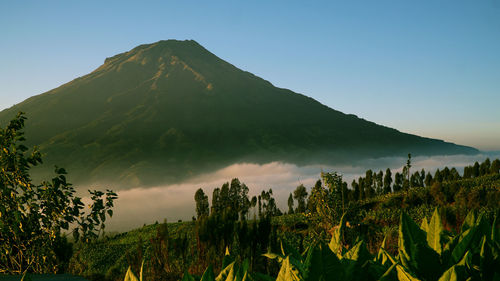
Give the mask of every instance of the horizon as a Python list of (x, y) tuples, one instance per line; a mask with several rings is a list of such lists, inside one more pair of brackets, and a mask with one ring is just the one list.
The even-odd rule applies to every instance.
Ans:
[(217, 2), (209, 4), (178, 3), (174, 6), (164, 2), (149, 1), (147, 5), (125, 5), (118, 7), (112, 3), (38, 3), (33, 0), (30, 4), (0, 3), (0, 23), (7, 27), (0, 34), (9, 44), (0, 45), (0, 52), (3, 63), (0, 68), (0, 111), (31, 97), (48, 91), (96, 69), (103, 63), (105, 58), (127, 51), (139, 45), (169, 39), (194, 40), (217, 56), (243, 70), (248, 71), (281, 88), (286, 88), (313, 98), (333, 109), (409, 133), (474, 147), (484, 151), (500, 150), (500, 112), (496, 108), (500, 101), (498, 80), (500, 71), (500, 38), (496, 35), (500, 29), (500, 2), (472, 3), (464, 1), (427, 2), (416, 4), (387, 1), (357, 5), (345, 3), (311, 3), (305, 7), (298, 2), (252, 3), (229, 3)]

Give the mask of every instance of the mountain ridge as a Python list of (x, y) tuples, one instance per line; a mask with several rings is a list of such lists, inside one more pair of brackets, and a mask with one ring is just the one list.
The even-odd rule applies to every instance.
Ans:
[[(221, 59), (193, 40), (168, 40), (138, 46), (129, 51), (105, 59), (104, 64), (93, 71), (47, 92), (30, 98), (0, 113), (0, 124), (4, 124), (19, 111), (27, 112), (26, 132), (29, 145), (39, 144), (46, 157), (47, 166), (58, 164), (77, 174), (74, 178), (77, 183), (113, 180), (105, 178), (111, 174), (118, 178), (117, 182), (124, 185), (148, 185), (175, 181), (241, 161), (262, 163), (274, 161), (284, 161), (301, 165), (316, 161), (333, 162), (355, 158), (403, 155), (410, 152), (416, 155), (459, 154), (476, 153), (475, 149), (438, 140), (416, 136), (368, 121), (351, 114), (345, 114), (320, 103), (312, 98), (286, 89), (274, 87), (270, 82), (243, 70)], [(41, 176), (48, 174), (49, 168), (39, 168)]]

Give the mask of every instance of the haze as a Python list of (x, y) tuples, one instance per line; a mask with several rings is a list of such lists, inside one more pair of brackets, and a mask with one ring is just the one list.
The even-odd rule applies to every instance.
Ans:
[[(107, 231), (126, 231), (147, 224), (161, 222), (165, 219), (170, 222), (175, 222), (179, 220), (190, 220), (195, 214), (194, 194), (198, 188), (202, 188), (208, 194), (210, 202), (213, 189), (236, 177), (248, 186), (250, 196), (256, 195), (265, 189), (272, 188), (279, 208), (283, 211), (287, 210), (287, 196), (300, 184), (304, 184), (309, 190), (320, 177), (321, 171), (329, 172), (336, 171), (342, 174), (345, 181), (349, 183), (354, 179), (364, 174), (367, 169), (377, 171), (391, 168), (393, 174), (397, 171), (401, 172), (403, 165), (407, 162), (405, 157), (392, 157), (391, 158), (371, 159), (356, 162), (349, 166), (325, 166), (315, 165), (299, 167), (290, 164), (274, 162), (262, 165), (244, 163), (231, 165), (216, 172), (199, 176), (182, 183), (148, 188), (139, 187), (128, 190), (118, 191), (119, 197), (115, 204), (115, 216), (108, 222)], [(412, 171), (419, 171), (423, 168), (433, 174), (437, 168), (441, 169), (445, 166), (456, 167), (459, 172), (463, 173), (463, 167), (472, 164), (476, 161), (483, 161), (488, 157), (492, 159), (500, 158), (500, 153), (489, 154), (422, 157), (415, 157), (412, 162)]]

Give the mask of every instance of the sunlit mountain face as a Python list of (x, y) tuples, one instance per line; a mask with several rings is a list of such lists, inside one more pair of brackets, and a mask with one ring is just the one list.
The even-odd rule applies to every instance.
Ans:
[(44, 165), (36, 170), (35, 177), (46, 178), (55, 165), (64, 167), (70, 172), (70, 181), (81, 184), (112, 183), (122, 188), (173, 183), (233, 164), (243, 162), (260, 164), (278, 161), (299, 165), (340, 163), (347, 160), (405, 155), (410, 152), (414, 155), (443, 155), (476, 153), (477, 149), (403, 133), (332, 109), (307, 96), (276, 87), (267, 81), (237, 68), (214, 55), (194, 41), (168, 40), (136, 47), (130, 51), (106, 59), (103, 65), (91, 73), (43, 94), (32, 97), (0, 113), (0, 124), (4, 125), (20, 111), (27, 112), (26, 135), (29, 145), (39, 145), (44, 155)]

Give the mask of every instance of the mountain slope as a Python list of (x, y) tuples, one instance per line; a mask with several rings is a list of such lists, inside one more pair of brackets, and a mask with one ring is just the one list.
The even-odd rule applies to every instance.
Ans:
[(91, 73), (43, 94), (32, 97), (0, 113), (0, 124), (4, 125), (19, 111), (27, 112), (28, 119), (26, 131), (30, 144), (38, 144), (46, 155), (44, 168), (39, 169), (38, 174), (45, 175), (55, 163), (67, 168), (76, 183), (107, 181), (124, 185), (147, 185), (176, 181), (204, 171), (209, 171), (239, 161), (266, 162), (280, 160), (301, 164), (315, 162), (333, 162), (351, 158), (415, 154), (446, 154), (475, 153), (476, 149), (403, 133), (332, 109), (306, 96), (275, 87), (271, 83), (237, 68), (214, 55), (195, 42), (169, 40), (139, 46), (130, 51), (106, 59), (104, 64)]

